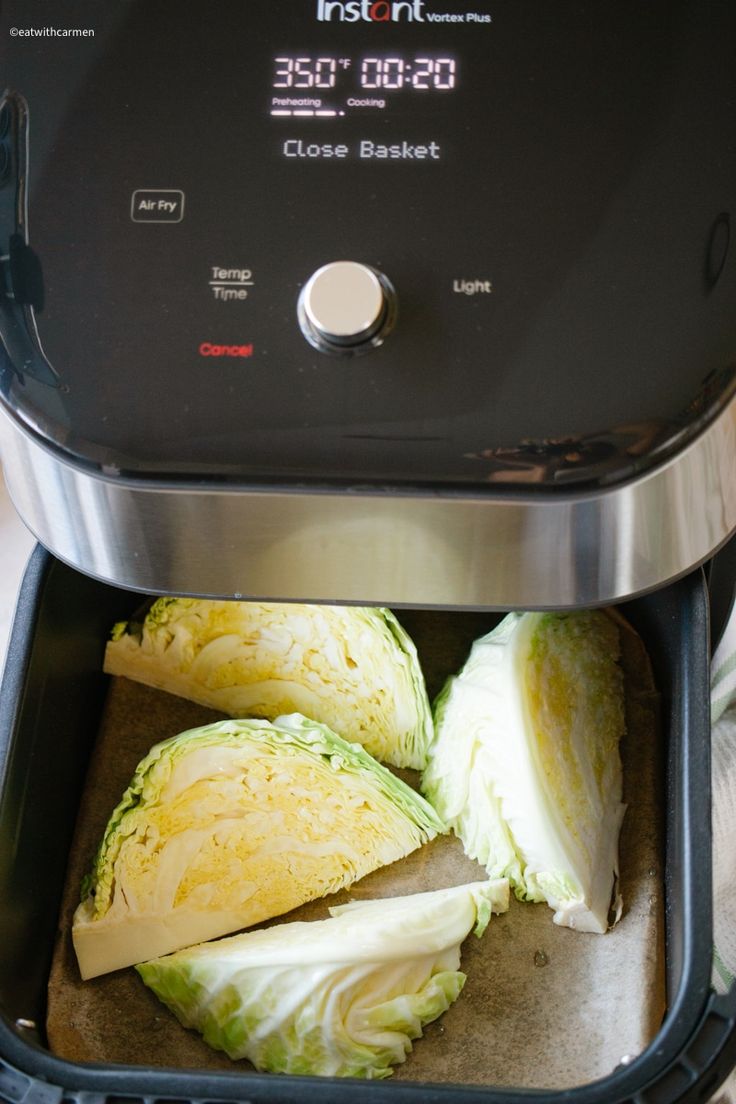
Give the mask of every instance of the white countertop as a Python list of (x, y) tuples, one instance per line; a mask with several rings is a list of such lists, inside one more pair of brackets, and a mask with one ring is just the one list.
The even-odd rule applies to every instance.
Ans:
[(18, 517), (8, 495), (2, 475), (2, 469), (0, 464), (0, 673), (3, 666), (7, 643), (15, 607), (17, 594), (25, 566), (35, 541)]

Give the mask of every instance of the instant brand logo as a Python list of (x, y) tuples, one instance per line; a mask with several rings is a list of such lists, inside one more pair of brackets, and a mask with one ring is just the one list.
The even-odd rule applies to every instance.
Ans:
[(424, 22), (423, 10), (426, 0), (318, 0), (317, 17), (319, 21), (363, 22)]

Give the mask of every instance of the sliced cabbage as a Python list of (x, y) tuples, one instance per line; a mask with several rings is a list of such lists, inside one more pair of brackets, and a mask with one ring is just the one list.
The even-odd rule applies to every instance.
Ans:
[(460, 945), (472, 929), (480, 937), (492, 912), (504, 912), (509, 905), (507, 881), (477, 883), (395, 899), (358, 902), (330, 909), (331, 919), (307, 923), (289, 923), (201, 945), (136, 967), (143, 980), (174, 1013), (185, 1027), (197, 1029), (211, 1047), (224, 1051), (233, 1059), (247, 1058), (258, 1070), (283, 1073), (383, 1078), (392, 1074), (392, 1066), (403, 1061), (425, 1025), (440, 1016), (460, 994), (466, 977), (460, 970)]
[(82, 900), (75, 913), (72, 934), (82, 977), (91, 977), (250, 926), (346, 886), (370, 871), (404, 856), (444, 830), (444, 825), (426, 800), (374, 760), (361, 746), (345, 742), (327, 728), (297, 714), (270, 723), (263, 720), (224, 721), (189, 731), (157, 745), (139, 765), (128, 788), (109, 821), (91, 873), (83, 885)]
[(363, 744), (374, 757), (397, 766), (421, 769), (426, 765), (426, 749), (432, 734), (431, 710), (415, 646), (392, 613), (387, 609), (172, 598), (160, 598), (153, 604), (142, 624), (120, 623), (115, 626), (105, 654), (105, 670), (198, 702), (234, 717), (255, 716), (270, 719), (296, 711), (328, 725), (347, 740)]
[(618, 891), (618, 840), (624, 812), (619, 742), (625, 729), (623, 675), (618, 663), (620, 647), (617, 624), (601, 610), (572, 612), (509, 614), (494, 630), (474, 644), (463, 670), (446, 684), (435, 704), (436, 735), (422, 783), (423, 791), (462, 841), (467, 854), (482, 863), (491, 877), (508, 877), (519, 898), (547, 902), (555, 911), (554, 922), (585, 931), (606, 932), (611, 908), (620, 916), (621, 900)]

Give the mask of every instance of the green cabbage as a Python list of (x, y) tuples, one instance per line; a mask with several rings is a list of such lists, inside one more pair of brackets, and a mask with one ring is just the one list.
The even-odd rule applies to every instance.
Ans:
[(257, 716), (270, 719), (297, 711), (327, 725), (347, 740), (363, 744), (374, 757), (399, 767), (424, 768), (432, 727), (431, 711), (414, 644), (388, 609), (170, 598), (155, 601), (142, 624), (118, 623), (113, 629), (105, 654), (105, 670), (192, 700), (234, 717)]
[(406, 855), (445, 829), (437, 814), (423, 798), (377, 762), (359, 745), (345, 742), (326, 727), (296, 714), (269, 722), (262, 720), (225, 721), (189, 731), (157, 745), (140, 763), (125, 794), (109, 820), (90, 876), (85, 881), (72, 932), (82, 977), (90, 977), (247, 927), (349, 885), (364, 874)]
[(508, 906), (508, 882), (477, 883), (395, 899), (358, 902), (330, 909), (331, 919), (307, 923), (289, 923), (194, 947), (136, 967), (147, 986), (174, 1012), (184, 1026), (200, 1031), (208, 1044), (235, 1059), (247, 1058), (260, 1070), (283, 1073), (382, 1078), (391, 1075), (391, 1066), (403, 1061), (425, 1025), (440, 1016), (459, 995), (466, 977), (460, 970), (460, 944), (473, 929), (481, 936), (492, 911), (503, 912)]
[(546, 900), (555, 911), (554, 922), (581, 930), (603, 932), (608, 928), (611, 907), (620, 916), (621, 901), (618, 892), (618, 839), (624, 812), (619, 741), (625, 729), (623, 675), (618, 663), (620, 647), (617, 624), (601, 610), (561, 613), (510, 613), (493, 631), (476, 642), (461, 673), (448, 681), (435, 704), (436, 735), (422, 783), (423, 792), (463, 842), (467, 854), (482, 863), (491, 877), (508, 877), (518, 897), (536, 901)]

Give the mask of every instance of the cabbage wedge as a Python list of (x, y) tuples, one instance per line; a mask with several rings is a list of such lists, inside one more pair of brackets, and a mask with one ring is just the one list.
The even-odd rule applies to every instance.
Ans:
[(618, 893), (618, 839), (624, 812), (619, 743), (625, 729), (623, 675), (618, 663), (620, 648), (617, 624), (602, 611), (575, 611), (563, 613), (510, 613), (493, 631), (474, 643), (462, 672), (448, 681), (435, 703), (436, 734), (421, 789), (463, 842), (466, 853), (484, 866), (491, 877), (508, 877), (518, 898), (547, 902), (555, 911), (554, 922), (577, 929), (602, 933), (609, 927), (609, 913), (620, 916), (621, 902)]
[(399, 898), (358, 902), (330, 909), (331, 919), (306, 923), (289, 923), (201, 945), (136, 967), (143, 980), (174, 1013), (185, 1027), (197, 1029), (211, 1047), (224, 1051), (233, 1059), (247, 1058), (258, 1070), (281, 1073), (380, 1078), (390, 1076), (393, 1065), (403, 1062), (425, 1026), (446, 1011), (464, 986), (465, 976), (460, 970), (460, 945), (472, 929), (480, 937), (492, 912), (504, 912), (509, 905), (507, 881), (477, 883)]
[(263, 720), (225, 721), (191, 730), (157, 745), (140, 763), (125, 794), (111, 816), (74, 917), (72, 935), (82, 977), (88, 978), (247, 927), (349, 885), (370, 871), (406, 855), (445, 829), (438, 815), (422, 797), (370, 757), (360, 745), (346, 743), (327, 728), (296, 714), (271, 723)]
[(297, 711), (329, 726), (348, 741), (362, 743), (373, 756), (394, 766), (422, 769), (433, 730), (430, 706), (414, 643), (389, 610), (380, 608), (265, 603), (162, 597), (154, 602), (142, 623), (120, 623), (115, 626), (105, 654), (104, 670), (206, 705), (233, 717), (256, 716), (270, 719)]

